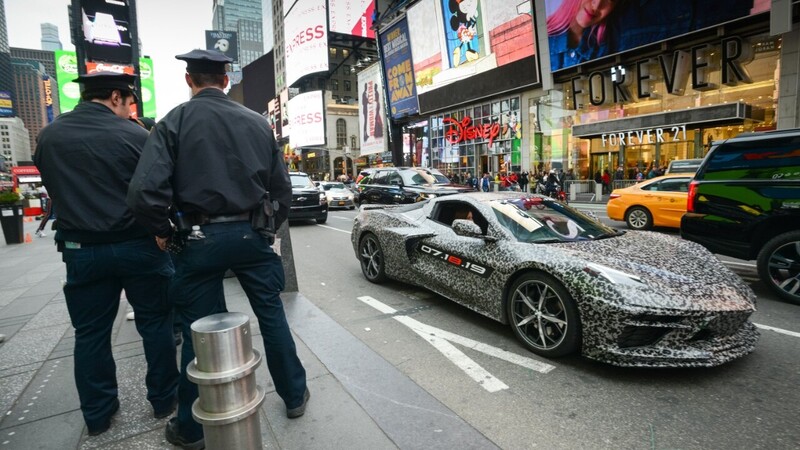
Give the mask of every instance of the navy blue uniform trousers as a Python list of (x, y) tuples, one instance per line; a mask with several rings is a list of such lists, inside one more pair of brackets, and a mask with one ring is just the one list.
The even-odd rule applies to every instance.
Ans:
[(66, 264), (67, 276), (64, 292), (72, 325), (75, 329), (74, 373), (82, 411), (87, 426), (91, 429), (101, 427), (107, 420), (118, 394), (115, 364), (111, 346), (111, 333), (120, 302), (122, 288), (135, 313), (135, 326), (142, 337), (147, 369), (146, 379), (147, 397), (156, 412), (169, 410), (175, 400), (179, 375), (177, 368), (171, 308), (168, 298), (169, 282), (174, 270), (168, 255), (160, 250), (151, 236), (108, 244), (82, 244), (80, 248), (63, 248), (61, 257)]
[(248, 222), (232, 222), (205, 225), (201, 227), (206, 239), (188, 241), (184, 249), (175, 257), (176, 271), (171, 287), (171, 297), (182, 322), (184, 338), (181, 353), (181, 375), (178, 394), (178, 428), (181, 436), (191, 442), (203, 437), (202, 426), (193, 420), (191, 406), (198, 396), (198, 388), (186, 378), (186, 367), (195, 357), (191, 336), (191, 323), (212, 314), (227, 312), (223, 289), (224, 274), (229, 269), (234, 272), (247, 296), (258, 321), (264, 344), (266, 362), (277, 392), (289, 409), (301, 406), (306, 388), (306, 373), (298, 357), (279, 294), (284, 289), (284, 272), (280, 257), (274, 253), (267, 240), (253, 230)]

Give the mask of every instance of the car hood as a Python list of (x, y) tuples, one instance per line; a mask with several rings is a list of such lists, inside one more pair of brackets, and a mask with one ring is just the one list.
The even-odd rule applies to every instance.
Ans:
[(630, 231), (621, 236), (599, 240), (552, 244), (570, 253), (573, 259), (608, 267), (640, 278), (644, 284), (640, 287), (618, 286), (621, 290), (640, 290), (644, 288), (650, 294), (626, 295), (629, 305), (653, 306), (653, 296), (658, 297), (658, 307), (679, 310), (755, 310), (755, 296), (751, 289), (734, 273), (703, 247), (688, 241), (659, 233)]
[(313, 188), (297, 188), (293, 187), (292, 190), (292, 194), (295, 195), (315, 195), (313, 194), (319, 195), (320, 193), (319, 189)]
[(352, 195), (352, 191), (345, 189), (331, 189), (325, 192), (327, 194), (339, 196), (345, 195)]

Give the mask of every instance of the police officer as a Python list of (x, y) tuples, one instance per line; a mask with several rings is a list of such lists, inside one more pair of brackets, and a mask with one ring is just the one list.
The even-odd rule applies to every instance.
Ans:
[(271, 248), (271, 240), (254, 230), (251, 224), (251, 213), (257, 210), (266, 193), (279, 204), (275, 214), (275, 230), (287, 218), (291, 200), (291, 183), (282, 157), (266, 119), (229, 99), (223, 91), (227, 84), (226, 65), (232, 60), (217, 51), (195, 50), (175, 57), (187, 63), (186, 81), (192, 92), (192, 99), (169, 112), (152, 130), (128, 192), (128, 203), (137, 218), (153, 233), (163, 250), (171, 239), (176, 240), (168, 218), (168, 209), (174, 210), (181, 231), (195, 225), (200, 227), (175, 257), (176, 271), (172, 286), (176, 308), (183, 321), (184, 342), (181, 353), (182, 376), (180, 381), (178, 414), (167, 426), (166, 437), (169, 442), (187, 448), (201, 448), (204, 444), (202, 427), (192, 419), (191, 406), (198, 395), (197, 387), (186, 378), (185, 369), (195, 356), (190, 335), (191, 323), (208, 315), (226, 311), (223, 290), (223, 277), (228, 268), (236, 274), (257, 317), (264, 342), (267, 364), (277, 392), (287, 406), (287, 417), (293, 418), (302, 416), (309, 396), (304, 369), (298, 357), (279, 294), (284, 287), (284, 273), (280, 258)]
[(131, 105), (135, 103), (134, 75), (96, 73), (80, 76), (76, 81), (83, 85), (82, 102), (71, 112), (63, 114), (39, 133), (34, 159), (50, 196), (59, 206), (58, 228), (54, 239), (68, 271), (64, 291), (68, 310), (75, 333), (75, 378), (83, 415), (90, 435), (100, 434), (109, 428), (112, 415), (119, 409), (116, 369), (111, 347), (111, 334), (123, 289), (136, 314), (135, 324), (142, 338), (148, 368), (146, 377), (147, 395), (157, 418), (167, 417), (175, 410), (178, 376), (170, 305), (167, 300), (169, 280), (175, 270), (167, 254), (162, 253), (145, 227), (137, 223), (126, 204), (127, 190), (149, 133), (128, 120)]

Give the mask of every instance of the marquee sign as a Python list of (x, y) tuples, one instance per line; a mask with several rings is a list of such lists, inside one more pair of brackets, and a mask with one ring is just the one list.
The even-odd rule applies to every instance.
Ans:
[[(616, 133), (605, 133), (601, 135), (602, 147), (610, 146), (625, 145), (630, 146), (646, 144), (663, 143), (668, 141), (675, 142), (686, 140), (686, 124), (669, 127), (652, 128)], [(671, 141), (668, 135), (664, 137), (669, 131), (672, 136)]]
[(479, 138), (487, 139), (490, 147), (495, 139), (500, 135), (500, 125), (496, 123), (477, 125), (472, 125), (472, 117), (466, 116), (460, 122), (450, 117), (443, 118), (443, 124), (445, 127), (450, 126), (445, 133), (445, 137), (449, 143), (456, 144)]

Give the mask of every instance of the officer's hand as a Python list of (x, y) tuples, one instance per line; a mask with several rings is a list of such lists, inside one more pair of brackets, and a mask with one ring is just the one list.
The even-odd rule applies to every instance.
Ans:
[(156, 236), (155, 239), (158, 246), (162, 251), (167, 251), (167, 247), (169, 239), (168, 237), (160, 237)]

